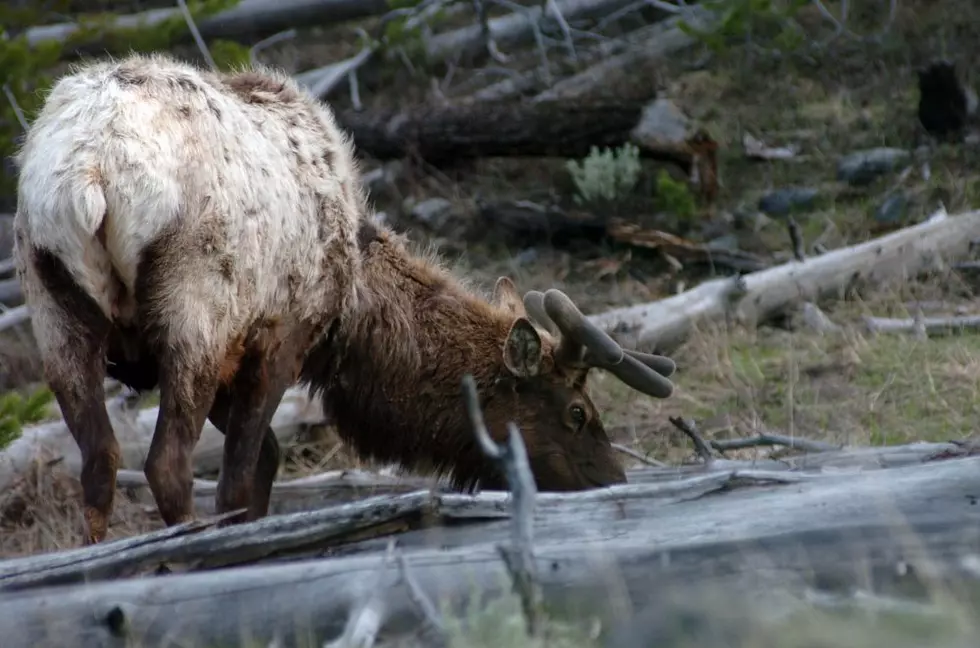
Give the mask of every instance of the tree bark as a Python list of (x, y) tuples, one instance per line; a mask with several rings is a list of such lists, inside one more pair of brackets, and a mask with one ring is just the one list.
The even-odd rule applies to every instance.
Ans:
[[(609, 101), (596, 102), (462, 103), (443, 106), (425, 106), (399, 113), (341, 112), (338, 117), (339, 124), (351, 133), (358, 151), (382, 160), (416, 155), (434, 165), (447, 165), (459, 160), (486, 157), (531, 157), (548, 156), (574, 158), (587, 157), (592, 147), (616, 147), (630, 141), (630, 134), (642, 115), (644, 102)], [(690, 161), (671, 151), (661, 152), (640, 147), (641, 156), (686, 163)]]
[(942, 263), (969, 253), (971, 241), (980, 237), (980, 210), (924, 222), (857, 245), (838, 249), (800, 262), (796, 261), (744, 275), (737, 279), (718, 279), (705, 282), (681, 294), (654, 302), (625, 307), (589, 316), (592, 321), (625, 344), (634, 347), (651, 347), (664, 354), (678, 348), (697, 324), (723, 321), (730, 316), (750, 325), (760, 324), (806, 301), (830, 298), (840, 299), (851, 290), (903, 281), (922, 272), (940, 267)]
[[(534, 559), (545, 601), (554, 609), (599, 616), (605, 629), (630, 617), (626, 608), (650, 610), (685, 599), (691, 606), (684, 611), (712, 624), (718, 620), (722, 608), (708, 607), (705, 595), (721, 596), (717, 603), (753, 602), (742, 620), (758, 629), (759, 619), (779, 609), (805, 609), (814, 596), (859, 590), (911, 604), (918, 592), (967, 586), (979, 594), (978, 577), (970, 562), (980, 538), (980, 511), (973, 503), (980, 481), (980, 456), (875, 470), (820, 473), (704, 470), (700, 476), (642, 486), (630, 485), (583, 493), (539, 495), (536, 509)], [(234, 645), (243, 635), (263, 646), (276, 638), (291, 646), (303, 635), (319, 644), (341, 633), (353, 610), (371, 596), (378, 600), (386, 633), (418, 631), (420, 614), (396, 567), (385, 565), (386, 540), (373, 540), (345, 546), (341, 557), (206, 571), (197, 573), (26, 589), (0, 594), (0, 627), (4, 628), (4, 645), (13, 648), (44, 645), (52, 638), (71, 637), (73, 646), (159, 645), (163, 641), (199, 645)], [(435, 496), (438, 526), (400, 534), (398, 543), (419, 589), (435, 603), (449, 602), (456, 611), (472, 597), (500, 594), (508, 587), (508, 570), (496, 547), (510, 538), (509, 499), (505, 493)], [(102, 568), (126, 556), (175, 555), (216, 559), (219, 546), (231, 554), (245, 544), (262, 554), (263, 539), (274, 542), (276, 524), (298, 526), (294, 517), (169, 538), (146, 550), (137, 540), (116, 541), (129, 547), (112, 558), (112, 544), (3, 563), (0, 573), (25, 575), (29, 560), (78, 576), (93, 565), (86, 556), (101, 553)], [(374, 511), (411, 509), (432, 495), (419, 493), (376, 499)], [(350, 517), (355, 506), (310, 514), (323, 527)], [(647, 632), (667, 631), (655, 623)]]

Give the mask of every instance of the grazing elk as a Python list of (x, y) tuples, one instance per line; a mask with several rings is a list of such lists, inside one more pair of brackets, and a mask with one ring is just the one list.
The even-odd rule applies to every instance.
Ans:
[(159, 415), (144, 469), (162, 519), (168, 526), (193, 518), (191, 454), (206, 417), (226, 436), (216, 501), (218, 512), (248, 508), (247, 520), (265, 516), (281, 453), (269, 423), (287, 387), (300, 381), (321, 397), (344, 439), (363, 456), (448, 475), (456, 488), (506, 486), (493, 463), (484, 458), (470, 428), (460, 390), (463, 374), (474, 375), (488, 427), (499, 441), (511, 419), (521, 427), (535, 478), (541, 490), (583, 489), (626, 481), (584, 385), (590, 367), (605, 368), (638, 390), (663, 399), (671, 393), (672, 360), (625, 350), (588, 321), (559, 290), (519, 296), (511, 280), (500, 278), (489, 301), (470, 291), (434, 259), (411, 251), (400, 237), (371, 220), (350, 143), (328, 110), (283, 74), (264, 70), (222, 74), (209, 73), (162, 55), (135, 56), (83, 65), (55, 83), (18, 156), (20, 170), (14, 253), (47, 378), (81, 453), (86, 544), (103, 541), (112, 508), (120, 451), (104, 405), (103, 379), (107, 374), (140, 391), (160, 387)]

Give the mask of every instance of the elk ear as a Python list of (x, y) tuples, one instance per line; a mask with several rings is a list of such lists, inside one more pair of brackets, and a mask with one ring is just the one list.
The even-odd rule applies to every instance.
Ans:
[(514, 316), (523, 316), (526, 314), (522, 300), (514, 283), (511, 279), (505, 276), (500, 276), (495, 284), (492, 296), (492, 303), (497, 306), (509, 310)]
[(516, 319), (510, 329), (503, 350), (503, 361), (508, 370), (517, 377), (525, 378), (538, 375), (542, 371), (543, 358), (542, 343), (538, 332), (527, 318), (521, 316)]

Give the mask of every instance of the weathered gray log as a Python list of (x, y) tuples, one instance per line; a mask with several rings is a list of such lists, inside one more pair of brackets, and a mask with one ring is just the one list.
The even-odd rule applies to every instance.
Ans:
[[(391, 495), (432, 488), (448, 489), (448, 485), (442, 480), (408, 476), (390, 476), (358, 470), (337, 470), (304, 478), (274, 482), (269, 509), (270, 514), (294, 513), (343, 504), (375, 495)], [(156, 504), (143, 471), (120, 470), (117, 479), (118, 488), (126, 491), (129, 497), (141, 503), (155, 508)], [(194, 498), (195, 510), (198, 515), (210, 515), (215, 512), (216, 480), (194, 479)]]
[(921, 223), (854, 246), (837, 249), (801, 262), (795, 261), (742, 276), (737, 280), (725, 278), (705, 282), (681, 294), (654, 302), (625, 307), (590, 316), (591, 320), (623, 343), (633, 347), (653, 347), (664, 354), (680, 345), (699, 323), (724, 321), (727, 316), (750, 325), (757, 325), (806, 301), (841, 297), (849, 290), (904, 281), (922, 272), (943, 267), (942, 263), (967, 254), (971, 248), (971, 241), (980, 237), (980, 210)]
[[(460, 56), (464, 60), (473, 60), (486, 54), (480, 25), (475, 23), (469, 26), (434, 36), (425, 40), (424, 51), (427, 61), (434, 63), (441, 62), (450, 57)], [(531, 42), (534, 34), (533, 26), (539, 21), (544, 28), (555, 27), (554, 17), (549, 14), (545, 19), (541, 20), (542, 6), (530, 6), (524, 11), (511, 13), (488, 21), (491, 36), (501, 50)], [(557, 0), (556, 4), (566, 20), (578, 20), (602, 17), (631, 4), (633, 0)]]
[(355, 535), (390, 532), (393, 522), (407, 527), (411, 518), (420, 516), (435, 503), (432, 494), (424, 490), (406, 494), (369, 498), (359, 502), (314, 511), (266, 517), (251, 524), (169, 534), (159, 531), (138, 540), (131, 538), (80, 549), (0, 562), (0, 591), (14, 591), (47, 585), (101, 581), (141, 574), (164, 566), (167, 570), (206, 569), (249, 563), (269, 556), (340, 543)]
[[(43, 461), (58, 461), (59, 468), (77, 476), (82, 468), (80, 452), (64, 421), (60, 419), (25, 427), (20, 437), (0, 453), (0, 491), (5, 490), (17, 479), (28, 473), (32, 464), (39, 459)], [(111, 398), (106, 401), (107, 409), (116, 436), (122, 448), (121, 467), (142, 470), (157, 419), (157, 408), (135, 409), (128, 407), (123, 399)], [(281, 444), (288, 443), (304, 426), (322, 423), (324, 415), (318, 399), (310, 400), (306, 389), (295, 387), (287, 391), (273, 418), (272, 427)], [(194, 449), (193, 458), (196, 474), (214, 474), (220, 468), (224, 437), (210, 422), (206, 420), (200, 440)]]
[[(294, 26), (317, 24), (333, 24), (382, 13), (388, 9), (388, 2), (384, 0), (241, 0), (236, 6), (206, 18), (197, 23), (198, 30), (205, 39), (226, 39), (239, 40), (265, 37)], [(180, 15), (179, 9), (152, 9), (138, 14), (119, 16), (108, 27), (120, 29), (149, 28)], [(46, 41), (65, 42), (79, 31), (80, 27), (77, 23), (60, 23), (35, 27), (25, 30), (24, 35), (29, 45), (34, 46)], [(97, 41), (78, 45), (78, 51), (87, 51), (96, 48)], [(184, 30), (179, 37), (190, 41), (189, 31)]]
[[(820, 476), (792, 475), (791, 483), (745, 484), (736, 473), (706, 489), (674, 484), (674, 493), (652, 498), (634, 486), (605, 491), (541, 497), (535, 518), (534, 560), (546, 602), (555, 607), (601, 618), (607, 626), (626, 615), (624, 604), (638, 610), (700, 590), (747, 600), (801, 604), (814, 592), (826, 594), (857, 589), (905, 600), (936, 589), (972, 587), (974, 605), (980, 604), (976, 551), (980, 537), (980, 458), (970, 457), (914, 466)], [(302, 636), (319, 644), (341, 633), (352, 610), (371, 592), (382, 599), (386, 633), (419, 629), (419, 615), (394, 566), (382, 572), (384, 548), (376, 541), (346, 546), (345, 553), (375, 551), (365, 555), (175, 575), (24, 590), (0, 595), (0, 627), (9, 648), (42, 645), (69, 636), (73, 646), (157, 645), (162, 641), (207, 645), (237, 643), (244, 637), (264, 645), (276, 638), (291, 646)], [(408, 532), (397, 537), (415, 581), (432, 600), (451, 602), (456, 609), (473, 595), (499, 594), (509, 587), (506, 569), (494, 544), (509, 535), (509, 519), (497, 519)], [(442, 506), (496, 499), (507, 502), (503, 493), (478, 496), (441, 496)], [(510, 508), (504, 505), (496, 516), (506, 516)], [(220, 536), (226, 529), (200, 533)]]
[[(338, 470), (298, 479), (274, 482), (269, 514), (295, 513), (344, 504), (369, 496), (399, 494), (422, 489), (433, 489), (446, 493), (450, 488), (447, 480), (430, 477), (392, 476), (359, 470)], [(759, 470), (776, 471), (868, 470), (909, 465), (940, 458), (964, 456), (969, 450), (952, 443), (927, 443), (922, 442), (899, 446), (869, 447), (850, 447), (835, 451), (793, 455), (778, 459), (740, 460), (714, 459), (708, 472)], [(678, 466), (646, 467), (626, 470), (629, 484), (652, 484), (705, 475), (707, 470), (700, 464), (687, 464)], [(127, 491), (127, 495), (149, 506), (155, 506), (143, 472), (121, 469), (118, 478), (118, 487)], [(195, 478), (194, 485), (195, 510), (200, 515), (212, 515), (215, 511), (216, 481)]]
[(959, 315), (944, 317), (924, 317), (919, 320), (912, 318), (902, 319), (865, 316), (863, 322), (868, 331), (872, 333), (901, 334), (914, 334), (920, 330), (930, 337), (956, 334), (980, 329), (980, 315)]
[[(625, 92), (631, 94), (638, 91), (634, 86), (654, 83), (656, 74), (640, 75), (647, 78), (637, 79), (638, 70), (646, 71), (665, 59), (695, 44), (696, 40), (678, 27), (679, 17), (674, 17), (638, 31), (645, 37), (633, 39), (626, 51), (600, 61), (576, 74), (560, 80), (533, 98), (533, 102), (574, 99), (601, 94), (607, 96)], [(714, 18), (713, 12), (693, 5), (683, 19), (698, 29), (706, 29)], [(628, 34), (625, 38), (629, 40), (633, 34)]]
[(24, 302), (19, 280), (15, 277), (12, 278), (0, 279), (0, 303), (8, 307), (18, 306)]

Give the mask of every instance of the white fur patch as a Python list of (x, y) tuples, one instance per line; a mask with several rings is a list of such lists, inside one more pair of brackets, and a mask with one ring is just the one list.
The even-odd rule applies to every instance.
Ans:
[(267, 70), (259, 71), (302, 98), (284, 102), (266, 92), (261, 101), (246, 102), (217, 76), (160, 54), (85, 64), (57, 81), (30, 130), (21, 153), (17, 218), (29, 244), (51, 250), (63, 261), (81, 288), (93, 297), (109, 318), (120, 313), (119, 290), (134, 291), (141, 255), (162, 233), (176, 230), (196, 237), (188, 242), (163, 291), (167, 298), (159, 306), (172, 335), (189, 344), (220, 345), (258, 317), (329, 317), (324, 308), (355, 308), (360, 274), (355, 245), (358, 222), (367, 208), (350, 142), (324, 106), (304, 93), (287, 75)]

